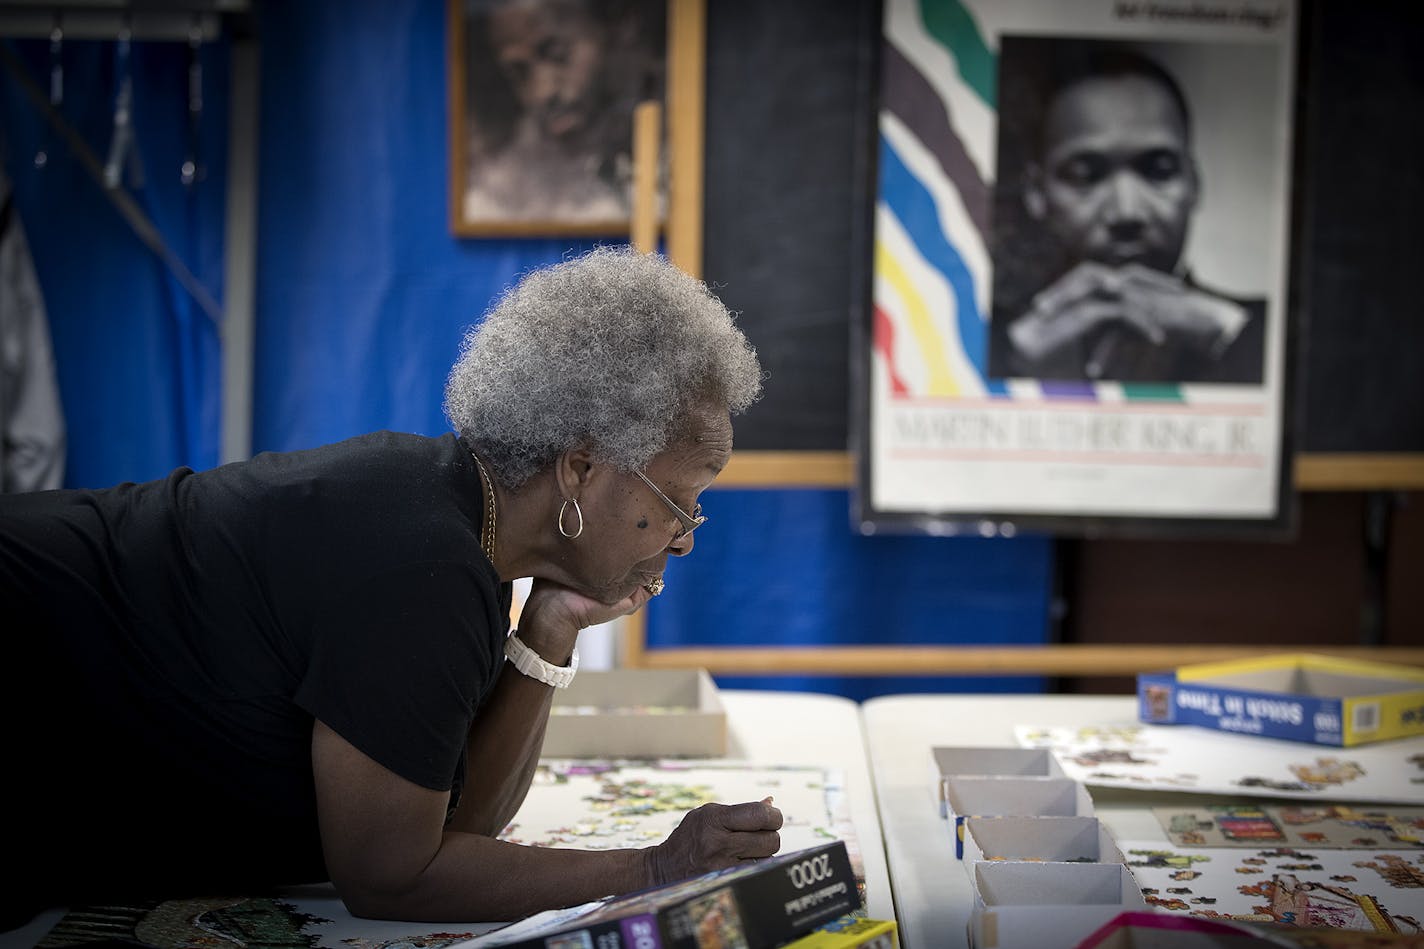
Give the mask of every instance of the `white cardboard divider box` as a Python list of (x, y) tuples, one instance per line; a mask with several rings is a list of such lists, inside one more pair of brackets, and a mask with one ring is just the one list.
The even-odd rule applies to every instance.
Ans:
[(1093, 817), (1095, 813), (1091, 797), (1083, 784), (1067, 778), (1030, 777), (1014, 778), (971, 776), (945, 778), (947, 812), (953, 823), (956, 857), (962, 859), (964, 854), (964, 818), (1010, 816), (1025, 817), (1048, 816)]
[(1059, 762), (1050, 750), (1012, 747), (967, 747), (935, 747), (931, 749), (932, 781), (941, 818), (947, 816), (945, 779), (958, 776), (1013, 777), (1065, 777)]
[(1126, 863), (1123, 855), (1106, 826), (1096, 818), (1081, 816), (999, 816), (995, 817), (966, 817), (963, 823), (963, 855), (966, 871), (972, 873), (974, 863), (983, 860), (1011, 860), (1080, 863)]
[(567, 689), (556, 690), (542, 751), (544, 757), (632, 757), (725, 756), (727, 746), (727, 717), (716, 686), (705, 669), (619, 669), (580, 671)]
[(1123, 911), (1148, 909), (1130, 869), (1121, 864), (1096, 864), (980, 861), (974, 864), (971, 877), (974, 894), (970, 922), (971, 938), (976, 949), (1039, 949), (1074, 946)]

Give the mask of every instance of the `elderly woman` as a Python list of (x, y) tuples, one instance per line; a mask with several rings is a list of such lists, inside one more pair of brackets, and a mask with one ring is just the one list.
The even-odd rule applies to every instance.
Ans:
[[(0, 498), (0, 592), (11, 647), (4, 703), (11, 795), (7, 855), (24, 880), (3, 892), (10, 926), (41, 906), (127, 896), (249, 893), (253, 888), (329, 879), (355, 915), (430, 920), (498, 920), (654, 885), (776, 852), (781, 815), (768, 801), (704, 806), (689, 813), (667, 841), (646, 849), (597, 852), (526, 847), (496, 839), (526, 796), (554, 692), (576, 674), (579, 630), (636, 610), (662, 589), (667, 558), (689, 554), (703, 520), (697, 500), (727, 462), (732, 448), (731, 418), (760, 394), (758, 360), (726, 309), (705, 287), (657, 257), (603, 249), (526, 276), (469, 335), (447, 383), (446, 411), (458, 433), (431, 438), (385, 432), (195, 473), (183, 468), (156, 482)], [(534, 577), (517, 632), (509, 629), (511, 579)]]

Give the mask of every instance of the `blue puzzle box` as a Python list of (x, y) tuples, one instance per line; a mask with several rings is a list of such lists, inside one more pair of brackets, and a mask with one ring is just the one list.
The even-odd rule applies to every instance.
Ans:
[(1341, 747), (1424, 734), (1424, 669), (1311, 654), (1283, 654), (1252, 659), (1183, 666), (1174, 671), (1138, 676), (1139, 721), (1152, 724), (1187, 724), (1236, 733)]

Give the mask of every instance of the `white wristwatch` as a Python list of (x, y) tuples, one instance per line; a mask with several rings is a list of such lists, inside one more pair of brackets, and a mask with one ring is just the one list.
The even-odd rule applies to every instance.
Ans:
[(566, 688), (572, 683), (580, 660), (576, 646), (573, 651), (568, 666), (564, 667), (555, 666), (545, 660), (518, 638), (517, 631), (512, 631), (506, 640), (505, 655), (519, 672), (538, 681), (556, 688)]

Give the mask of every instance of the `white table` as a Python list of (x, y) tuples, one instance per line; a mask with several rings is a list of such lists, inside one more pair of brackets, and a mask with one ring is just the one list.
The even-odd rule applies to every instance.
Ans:
[[(972, 890), (962, 863), (955, 858), (950, 822), (938, 816), (930, 748), (937, 746), (1015, 747), (1014, 726), (1135, 722), (1135, 697), (962, 694), (888, 696), (865, 701), (862, 714), (886, 846), (902, 949), (967, 946)], [(1118, 839), (1166, 839), (1140, 792), (1093, 788), (1095, 814)], [(1153, 792), (1150, 805), (1172, 805), (1190, 796)]]
[[(889, 876), (868, 762), (859, 706), (847, 698), (819, 694), (729, 690), (719, 693), (730, 723), (728, 757), (761, 765), (816, 765), (839, 771), (844, 778), (847, 802), (861, 851), (866, 879), (868, 914), (875, 918), (895, 918)], [(320, 928), (322, 945), (350, 947), (342, 939), (380, 940), (433, 931), (484, 930), (493, 924), (414, 924), (352, 919), (329, 886), (297, 888), (289, 893), (301, 910), (334, 920), (332, 924)], [(23, 928), (0, 934), (0, 949), (18, 949), (33, 946), (63, 914), (52, 910)]]
[(762, 764), (817, 765), (839, 770), (844, 777), (850, 814), (860, 846), (866, 880), (867, 916), (878, 919), (895, 919), (887, 860), (859, 705), (849, 699), (824, 694), (730, 690), (719, 693), (729, 716), (729, 756)]

